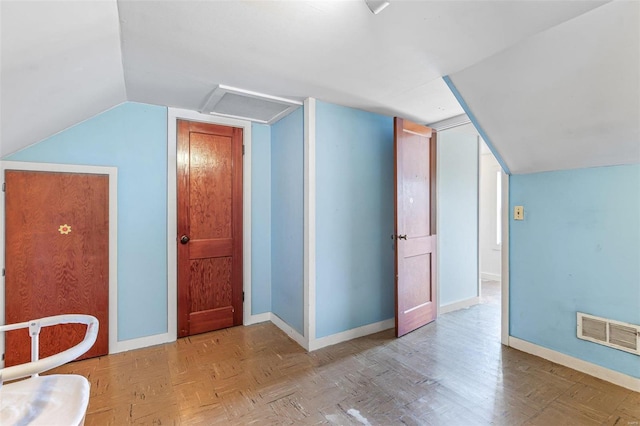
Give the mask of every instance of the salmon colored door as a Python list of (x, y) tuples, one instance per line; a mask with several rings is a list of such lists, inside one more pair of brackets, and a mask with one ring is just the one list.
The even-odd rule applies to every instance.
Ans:
[(217, 125), (178, 120), (177, 128), (178, 226), (177, 234), (178, 256), (178, 335), (182, 337), (242, 324), (243, 313), (242, 308), (242, 164), (243, 134), (242, 129)]
[(436, 136), (432, 129), (395, 117), (394, 124), (395, 175), (396, 293), (396, 336), (401, 336), (434, 320), (437, 314), (437, 302), (435, 280), (436, 262), (435, 205)]
[[(10, 324), (53, 315), (74, 313), (94, 315), (99, 321), (99, 331), (96, 343), (81, 359), (108, 354), (109, 238), (109, 179), (108, 175), (5, 170), (5, 323)], [(86, 329), (84, 325), (67, 324), (43, 328), (40, 335), (40, 358), (45, 357), (69, 348), (82, 340)], [(23, 329), (6, 333), (6, 367), (30, 361), (30, 339)]]

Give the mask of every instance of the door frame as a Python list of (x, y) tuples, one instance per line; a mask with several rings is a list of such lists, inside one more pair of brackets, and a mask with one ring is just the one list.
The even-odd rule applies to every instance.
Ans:
[(251, 314), (251, 169), (251, 159), (252, 123), (248, 121), (200, 113), (195, 111), (169, 107), (167, 111), (167, 207), (167, 275), (168, 331), (169, 339), (173, 341), (177, 339), (177, 243), (176, 239), (177, 221), (177, 120), (183, 120), (201, 122), (241, 128), (243, 129), (243, 142), (244, 148), (243, 169), (243, 291), (245, 296), (243, 304), (243, 325), (247, 325), (260, 322), (260, 318)]
[[(118, 326), (117, 267), (117, 167), (96, 166), (65, 164), (7, 161), (0, 161), (0, 174), (3, 183), (5, 170), (34, 171), (109, 175), (109, 181), (109, 286), (109, 337), (108, 354), (120, 352), (127, 349), (121, 348), (123, 342), (118, 342)], [(0, 243), (0, 259), (4, 269), (5, 243), (5, 196), (0, 197), (0, 228), (2, 232)], [(0, 320), (4, 325), (5, 311), (5, 281), (3, 276), (0, 285)], [(0, 337), (0, 353), (4, 353), (4, 338)], [(0, 359), (0, 366), (4, 366), (4, 361)]]
[(510, 325), (509, 317), (510, 313), (509, 296), (509, 233), (510, 223), (509, 190), (510, 174), (506, 173), (504, 169), (501, 170), (501, 199), (502, 203), (501, 210), (502, 215), (501, 220), (501, 289), (501, 344), (509, 346)]
[[(510, 310), (509, 299), (509, 230), (510, 226), (509, 191), (510, 173), (504, 169), (501, 162), (499, 161), (501, 172), (501, 273), (501, 327), (500, 340), (502, 345), (509, 346), (510, 327), (509, 314)], [(475, 126), (468, 117), (464, 115), (440, 122), (431, 124), (430, 127), (439, 132), (455, 127), (471, 123)], [(436, 231), (438, 236), (440, 235), (440, 222), (438, 219), (440, 216), (439, 203), (436, 207)], [(438, 310), (440, 307), (440, 303), (439, 299), (440, 291), (439, 269), (436, 272), (436, 283), (438, 294)], [(478, 277), (480, 277), (480, 252), (478, 249)], [(440, 189), (440, 181), (436, 181), (436, 192), (439, 193)], [(436, 243), (438, 252), (440, 252), (440, 238), (438, 237)], [(478, 280), (478, 297), (480, 297), (480, 280)]]

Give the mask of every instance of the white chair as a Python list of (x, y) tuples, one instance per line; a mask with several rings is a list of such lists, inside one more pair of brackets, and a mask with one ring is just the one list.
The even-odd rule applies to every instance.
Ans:
[[(72, 314), (48, 317), (21, 323), (0, 326), (0, 332), (28, 328), (31, 339), (31, 362), (0, 369), (0, 426), (17, 425), (61, 425), (68, 426), (83, 425), (89, 399), (90, 384), (85, 377), (77, 375), (56, 375), (38, 376), (43, 372), (62, 365), (75, 359), (89, 350), (96, 341), (99, 326), (97, 318), (89, 315)], [(42, 327), (71, 323), (85, 324), (87, 327), (84, 338), (80, 343), (66, 350), (39, 360), (39, 334)], [(3, 382), (26, 378), (30, 378), (2, 385)]]

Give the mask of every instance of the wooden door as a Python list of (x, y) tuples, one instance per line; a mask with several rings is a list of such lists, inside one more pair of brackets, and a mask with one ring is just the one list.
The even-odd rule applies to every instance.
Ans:
[(177, 139), (178, 161), (178, 227), (177, 234), (178, 256), (178, 335), (182, 337), (242, 324), (243, 313), (242, 258), (242, 157), (243, 129), (217, 125), (178, 120)]
[(394, 124), (395, 187), (395, 200), (396, 270), (396, 336), (401, 336), (434, 320), (437, 314), (436, 279), (435, 188), (436, 154), (436, 134), (429, 128), (395, 117)]
[[(99, 331), (96, 343), (81, 359), (108, 354), (109, 240), (109, 179), (108, 175), (7, 170), (5, 174), (5, 323), (10, 324), (53, 315), (74, 313), (94, 315), (99, 321)], [(69, 348), (82, 340), (86, 329), (84, 325), (67, 324), (43, 328), (40, 335), (40, 358), (45, 357)], [(9, 366), (30, 361), (30, 339), (25, 330), (7, 332), (5, 365)]]

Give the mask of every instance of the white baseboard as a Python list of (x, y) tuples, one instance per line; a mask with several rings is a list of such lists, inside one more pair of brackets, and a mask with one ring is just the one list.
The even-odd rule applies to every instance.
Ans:
[(113, 354), (148, 347), (176, 341), (176, 336), (172, 335), (169, 333), (164, 333), (160, 334), (127, 340), (114, 342), (113, 347), (110, 345), (109, 350), (110, 348), (109, 354)]
[(592, 363), (555, 351), (523, 340), (509, 335), (509, 346), (521, 351), (531, 354), (601, 379), (625, 388), (638, 392), (640, 392), (640, 378), (636, 378)]
[(391, 318), (383, 321), (366, 325), (317, 339), (312, 340), (309, 344), (309, 351), (313, 351), (324, 347), (372, 334), (395, 327), (395, 319)]
[(439, 308), (438, 314), (444, 314), (469, 307), (480, 303), (480, 298), (476, 296), (468, 299), (459, 301), (444, 305)]
[[(109, 348), (110, 349), (109, 354), (113, 354), (157, 345), (176, 341), (176, 336), (173, 336), (168, 333), (161, 334), (121, 341), (114, 342)], [(293, 329), (276, 316), (270, 312), (260, 314), (250, 315), (247, 320), (243, 325), (250, 325), (264, 322), (271, 321), (293, 338), (294, 340), (299, 341), (282, 327)], [(277, 317), (277, 320), (273, 321), (273, 317)]]
[(485, 272), (481, 272), (480, 275), (482, 280), (499, 281), (501, 281), (501, 276), (500, 274), (496, 274)]
[(267, 312), (265, 313), (257, 314), (248, 316), (243, 325), (247, 326), (259, 323), (266, 322), (271, 320), (271, 312)]
[(306, 350), (309, 350), (308, 346), (308, 342), (303, 335), (289, 325), (275, 314), (270, 312), (270, 321), (279, 328), (292, 339)]

